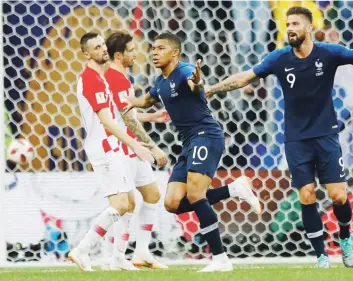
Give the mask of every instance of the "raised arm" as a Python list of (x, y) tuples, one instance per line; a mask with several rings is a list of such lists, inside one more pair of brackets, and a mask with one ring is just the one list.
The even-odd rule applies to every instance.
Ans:
[(204, 85), (202, 80), (201, 77), (201, 59), (197, 60), (195, 67), (195, 69), (193, 72), (191, 77), (189, 77), (187, 81), (190, 88), (193, 93), (198, 94), (204, 89)]
[(221, 82), (206, 88), (205, 91), (207, 97), (211, 96), (217, 92), (227, 92), (236, 89), (241, 88), (246, 86), (250, 83), (258, 79), (252, 68), (251, 70), (244, 71), (233, 75)]

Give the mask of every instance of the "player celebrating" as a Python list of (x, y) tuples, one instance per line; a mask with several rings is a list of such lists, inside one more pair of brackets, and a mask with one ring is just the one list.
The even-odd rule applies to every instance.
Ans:
[[(151, 165), (149, 163), (139, 160), (134, 152), (125, 145), (123, 145), (123, 152), (128, 156), (130, 167), (136, 189), (142, 194), (143, 202), (138, 214), (138, 220), (140, 224), (136, 236), (136, 249), (131, 262), (137, 266), (145, 266), (156, 269), (159, 268), (164, 269), (169, 268), (155, 260), (149, 251), (149, 244), (151, 236), (151, 232), (156, 218), (156, 212), (157, 204), (160, 198), (160, 194)], [(124, 32), (115, 32), (110, 35), (106, 41), (108, 52), (111, 61), (110, 68), (105, 72), (105, 77), (113, 94), (113, 99), (119, 111), (123, 111), (127, 105), (126, 100), (126, 96), (135, 96), (134, 89), (128, 78), (127, 68), (132, 66), (136, 57), (136, 51), (132, 36)], [(138, 120), (145, 121), (167, 121), (169, 116), (166, 112), (148, 113), (138, 113), (131, 111), (122, 116), (119, 114), (119, 122), (124, 131), (128, 132), (131, 137), (137, 136), (140, 141), (147, 143), (152, 147), (151, 151), (159, 166), (163, 166), (167, 164), (167, 157), (163, 151), (154, 143)], [(129, 224), (132, 213), (134, 209), (134, 191), (129, 191), (129, 210), (118, 224), (114, 224), (114, 249), (113, 258), (110, 265), (110, 269), (137, 270), (125, 257), (129, 236)]]
[(118, 221), (128, 211), (128, 192), (133, 189), (133, 184), (128, 181), (128, 174), (129, 170), (123, 165), (125, 157), (120, 148), (119, 141), (131, 148), (138, 157), (151, 163), (154, 161), (151, 152), (121, 130), (117, 123), (112, 96), (107, 82), (104, 77), (104, 65), (109, 59), (105, 42), (103, 38), (96, 33), (86, 33), (81, 39), (80, 44), (83, 52), (88, 61), (87, 66), (80, 78), (77, 89), (77, 96), (81, 113), (82, 119), (87, 135), (84, 146), (86, 152), (95, 172), (99, 175), (110, 206), (98, 216), (94, 223), (78, 246), (69, 253), (68, 259), (74, 262), (83, 270), (88, 271), (92, 271), (88, 254), (92, 246), (96, 244), (100, 238), (104, 236), (110, 226)]
[(292, 186), (298, 188), (300, 201), (302, 205), (302, 218), (304, 227), (318, 258), (318, 267), (328, 268), (330, 264), (324, 248), (323, 227), (319, 213), (316, 207), (315, 180), (315, 171), (317, 173), (321, 184), (324, 184), (333, 203), (333, 210), (340, 227), (339, 241), (342, 251), (343, 264), (347, 267), (353, 267), (353, 251), (349, 231), (352, 213), (346, 190), (345, 175), (338, 136), (339, 130), (331, 96), (335, 73), (338, 66), (353, 63), (353, 51), (337, 44), (315, 43), (311, 40), (312, 22), (312, 12), (304, 7), (292, 7), (287, 12), (287, 33), (290, 46), (274, 51), (267, 56), (261, 63), (250, 70), (236, 74), (206, 90), (208, 96), (221, 91), (228, 91), (246, 86), (257, 78), (264, 78), (271, 74), (275, 74), (279, 80), (283, 90), (285, 105), (285, 151), (290, 171), (292, 175)]
[(220, 126), (212, 116), (208, 107), (203, 88), (203, 83), (200, 77), (200, 61), (197, 62), (197, 67), (179, 61), (181, 53), (181, 42), (177, 36), (167, 33), (163, 33), (156, 38), (152, 48), (153, 64), (162, 70), (162, 74), (156, 80), (154, 87), (144, 97), (129, 99), (129, 108), (135, 107), (146, 108), (159, 101), (163, 102), (172, 120), (183, 140), (183, 149), (169, 180), (167, 194), (165, 200), (165, 206), (168, 211), (178, 214), (194, 210), (199, 219), (201, 231), (210, 247), (213, 258), (212, 262), (200, 271), (204, 272), (217, 271), (232, 271), (232, 266), (223, 248), (218, 226), (217, 215), (210, 206), (223, 199), (233, 196), (240, 197), (249, 202), (258, 214), (262, 211), (259, 202), (252, 192), (246, 177), (239, 178), (232, 184), (220, 188), (207, 190), (212, 180), (224, 149), (224, 136)]

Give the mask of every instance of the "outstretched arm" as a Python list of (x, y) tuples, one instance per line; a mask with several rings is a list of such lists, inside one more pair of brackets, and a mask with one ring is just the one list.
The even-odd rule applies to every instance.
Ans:
[(244, 71), (233, 75), (221, 82), (211, 86), (205, 89), (206, 96), (209, 97), (216, 93), (217, 92), (226, 92), (246, 86), (250, 83), (254, 81), (258, 78), (252, 69), (246, 71)]
[(141, 97), (126, 97), (127, 101), (127, 105), (122, 113), (122, 114), (126, 114), (128, 112), (133, 108), (148, 108), (150, 107), (157, 102), (157, 100), (153, 98), (150, 94), (151, 93), (147, 93), (147, 94)]
[(151, 113), (137, 112), (137, 119), (141, 122), (150, 122), (161, 123), (165, 123), (169, 121), (170, 119), (170, 117), (167, 111), (165, 110), (161, 110)]

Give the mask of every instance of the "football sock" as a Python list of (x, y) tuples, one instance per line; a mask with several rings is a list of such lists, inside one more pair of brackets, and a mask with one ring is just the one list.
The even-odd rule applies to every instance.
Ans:
[(121, 218), (121, 219), (113, 224), (114, 230), (114, 249), (113, 254), (114, 252), (114, 257), (121, 256), (125, 256), (125, 253), (128, 245), (130, 229), (130, 223), (132, 215), (132, 213), (125, 213)]
[(139, 227), (138, 228), (136, 235), (136, 252), (142, 252), (144, 253), (149, 252), (149, 245), (151, 238), (151, 234), (155, 221), (157, 204), (152, 204), (144, 202), (143, 202), (138, 214)]
[(111, 207), (109, 207), (105, 210), (98, 216), (93, 224), (77, 247), (78, 250), (83, 253), (88, 253), (93, 246), (97, 243), (100, 238), (104, 237), (104, 236), (109, 228), (113, 223), (118, 221), (120, 219), (120, 215), (117, 211), (117, 210)]
[(340, 229), (339, 237), (342, 239), (347, 239), (350, 235), (350, 231), (349, 233), (352, 215), (352, 211), (350, 203), (348, 199), (347, 199), (345, 203), (343, 205), (333, 204), (333, 211), (338, 221), (338, 222)]
[(193, 209), (197, 215), (200, 222), (200, 232), (203, 236), (207, 242), (210, 248), (213, 255), (218, 255), (223, 253), (224, 251), (219, 231), (217, 215), (211, 207), (207, 199), (202, 199), (192, 204)]
[(311, 243), (318, 258), (322, 255), (322, 254), (327, 255), (325, 251), (324, 245), (323, 230), (323, 226), (321, 218), (316, 206), (316, 203), (315, 203), (307, 205), (301, 204), (302, 208), (302, 219), (304, 227), (304, 228)]
[[(212, 189), (208, 189), (206, 196), (208, 200), (210, 205), (213, 205), (217, 203), (222, 200), (226, 199), (230, 197), (228, 185), (226, 185), (221, 187)], [(176, 214), (181, 214), (187, 212), (193, 211), (192, 206), (188, 200), (186, 196), (180, 201), (180, 203), (176, 212)]]

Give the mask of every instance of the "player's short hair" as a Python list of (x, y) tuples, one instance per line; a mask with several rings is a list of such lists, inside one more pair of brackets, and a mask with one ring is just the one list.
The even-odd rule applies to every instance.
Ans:
[(286, 14), (287, 17), (291, 15), (304, 15), (310, 22), (311, 23), (313, 22), (313, 18), (312, 13), (310, 10), (304, 7), (298, 6), (294, 6), (290, 8), (289, 8)]
[(133, 38), (128, 32), (122, 31), (118, 31), (113, 33), (106, 39), (107, 50), (110, 58), (112, 61), (114, 58), (114, 54), (117, 52), (123, 53), (125, 51), (127, 44), (133, 40)]
[(159, 35), (155, 38), (155, 42), (157, 40), (167, 40), (172, 44), (178, 49), (180, 54), (182, 50), (181, 41), (178, 36), (175, 35), (171, 33), (166, 32)]
[(85, 52), (86, 50), (86, 46), (88, 41), (99, 36), (99, 34), (97, 33), (90, 32), (85, 34), (81, 37), (80, 42), (82, 52)]

